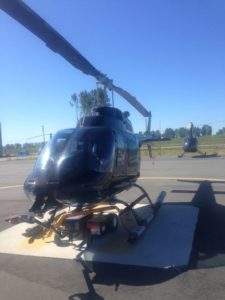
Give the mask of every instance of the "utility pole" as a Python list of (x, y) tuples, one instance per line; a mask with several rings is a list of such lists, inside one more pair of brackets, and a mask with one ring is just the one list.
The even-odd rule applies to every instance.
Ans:
[(45, 143), (45, 128), (43, 124), (42, 126), (42, 130), (43, 140), (44, 145)]

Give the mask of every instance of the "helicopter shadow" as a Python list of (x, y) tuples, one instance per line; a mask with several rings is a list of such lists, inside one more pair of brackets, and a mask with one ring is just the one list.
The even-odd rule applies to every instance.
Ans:
[(207, 181), (196, 181), (182, 180), (182, 182), (195, 183), (199, 184), (196, 192), (193, 190), (174, 190), (170, 192), (177, 193), (191, 193), (195, 194), (190, 204), (200, 209), (199, 210), (199, 215), (193, 244), (193, 248), (189, 267), (193, 269), (210, 268), (214, 268), (222, 266), (225, 266), (225, 206), (216, 202), (215, 195), (225, 195), (225, 191), (214, 191), (212, 184), (215, 183), (224, 183), (217, 181), (213, 182)]
[[(172, 267), (163, 268), (159, 267), (150, 267), (138, 265), (132, 265), (132, 261), (130, 264), (116, 263), (115, 262), (111, 263), (107, 262), (107, 263), (96, 261), (97, 260), (86, 261), (82, 259), (82, 254), (80, 254), (80, 259), (79, 261), (83, 268), (83, 276), (87, 286), (88, 292), (84, 294), (77, 294), (71, 295), (69, 299), (103, 299), (95, 292), (95, 285), (114, 286), (115, 293), (121, 285), (140, 286), (149, 286), (161, 283), (169, 280), (177, 276), (186, 270), (186, 266)], [(136, 209), (141, 213), (142, 209), (141, 207)], [(126, 243), (127, 241), (122, 238), (121, 242)], [(110, 239), (113, 240), (113, 235)], [(141, 239), (145, 237), (144, 236), (139, 238)]]
[[(152, 285), (167, 281), (177, 276), (187, 269), (175, 269), (177, 268), (164, 269), (144, 267), (130, 266), (119, 265), (107, 263), (95, 263), (92, 267), (91, 273), (88, 268), (88, 267), (83, 265), (84, 267), (83, 272), (83, 276), (87, 287), (89, 292), (76, 294), (71, 295), (68, 299), (71, 300), (79, 299), (86, 300), (92, 299), (96, 300), (100, 300), (105, 299), (97, 293), (94, 286), (96, 284), (101, 285), (114, 286), (114, 291), (116, 292), (119, 290), (119, 286), (122, 285), (139, 286)], [(94, 277), (91, 276), (92, 272), (94, 272)]]
[(207, 158), (205, 159), (210, 158), (222, 157), (216, 153), (210, 154), (204, 153), (200, 153), (197, 155), (190, 156), (193, 158)]
[[(165, 269), (146, 267), (117, 265), (108, 263), (96, 263), (92, 264), (92, 274), (83, 262), (83, 274), (88, 288), (88, 292), (84, 294), (75, 294), (70, 296), (69, 300), (78, 299), (94, 299), (99, 300), (104, 299), (96, 293), (94, 286), (95, 284), (104, 285), (115, 285), (115, 291), (118, 291), (120, 285), (142, 286), (158, 284), (169, 280), (190, 269), (213, 268), (225, 266), (225, 206), (217, 203), (215, 196), (217, 194), (225, 194), (225, 191), (213, 191), (212, 182), (206, 181), (193, 182), (198, 184), (197, 190), (173, 190), (172, 193), (193, 193), (193, 198), (191, 202), (175, 202), (179, 205), (186, 205), (188, 204), (197, 207), (199, 210), (199, 215), (193, 243), (193, 247), (188, 266), (183, 268), (173, 268)], [(172, 203), (168, 205), (174, 205)]]

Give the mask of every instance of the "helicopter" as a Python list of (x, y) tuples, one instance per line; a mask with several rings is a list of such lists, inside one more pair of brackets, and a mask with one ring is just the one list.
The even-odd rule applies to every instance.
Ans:
[(180, 158), (183, 157), (185, 153), (192, 153), (197, 152), (201, 155), (206, 156), (206, 152), (204, 153), (200, 151), (199, 152), (198, 145), (198, 140), (196, 136), (194, 136), (193, 131), (193, 124), (194, 123), (190, 122), (187, 127), (187, 128), (189, 131), (186, 137), (184, 138), (183, 143), (183, 153), (177, 156)]
[[(47, 223), (42, 222), (41, 226), (52, 230), (52, 222), (56, 220), (56, 215), (59, 210), (66, 205), (75, 205), (74, 216), (81, 215), (85, 218), (93, 218), (93, 212), (98, 211), (102, 213), (113, 208), (118, 210), (115, 205), (115, 195), (132, 187), (137, 187), (143, 195), (134, 200), (130, 206), (123, 202), (125, 209), (131, 211), (139, 225), (143, 223), (139, 221), (132, 209), (135, 204), (140, 202), (144, 197), (148, 199), (149, 203), (153, 206), (151, 199), (141, 186), (135, 184), (140, 174), (140, 148), (143, 143), (160, 140), (150, 137), (149, 132), (151, 113), (143, 107), (139, 101), (125, 90), (113, 84), (112, 80), (98, 70), (52, 27), (21, 0), (0, 0), (0, 8), (44, 41), (49, 48), (63, 57), (76, 68), (88, 75), (92, 76), (105, 87), (123, 97), (144, 116), (148, 118), (147, 135), (140, 137), (134, 133), (129, 117), (129, 112), (121, 112), (118, 108), (103, 106), (95, 109), (95, 114), (81, 118), (76, 127), (58, 131), (43, 148), (30, 175), (25, 179), (24, 190), (27, 196), (33, 203), (28, 210), (36, 216), (54, 209)], [(109, 228), (116, 227), (115, 214), (110, 219)], [(71, 212), (63, 215), (60, 225), (70, 216)], [(61, 237), (63, 232), (59, 232), (59, 223), (53, 231)], [(106, 203), (102, 208), (96, 207), (97, 203)], [(36, 219), (32, 218), (32, 222), (41, 223)], [(90, 226), (95, 233), (95, 226)], [(163, 200), (164, 194), (159, 201)], [(31, 222), (30, 218), (25, 220)]]

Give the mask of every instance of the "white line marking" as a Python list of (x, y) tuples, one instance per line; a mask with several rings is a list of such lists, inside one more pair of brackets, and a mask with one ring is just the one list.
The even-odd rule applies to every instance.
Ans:
[[(172, 177), (140, 177), (139, 180), (183, 180), (198, 181), (202, 181), (221, 182), (225, 182), (225, 178), (213, 178), (189, 177), (176, 177), (170, 176)], [(23, 187), (23, 185), (12, 185), (10, 186), (0, 186), (0, 191), (3, 190), (19, 188)]]
[(213, 181), (220, 182), (225, 182), (225, 179), (224, 178), (220, 179), (222, 178), (200, 178), (196, 177), (198, 178), (192, 177), (140, 177), (139, 180), (182, 180), (199, 181), (210, 181), (215, 182)]
[(9, 189), (20, 188), (24, 186), (22, 185), (12, 185), (10, 186), (4, 186), (0, 187), (0, 190), (4, 190)]

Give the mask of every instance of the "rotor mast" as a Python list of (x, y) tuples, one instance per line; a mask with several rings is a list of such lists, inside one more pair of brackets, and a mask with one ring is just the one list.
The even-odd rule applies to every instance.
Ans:
[(190, 138), (194, 137), (193, 136), (193, 124), (191, 121), (188, 125), (188, 128), (190, 132)]
[(151, 131), (151, 121), (152, 115), (150, 110), (149, 113), (149, 114), (147, 118), (147, 124), (146, 133), (144, 134), (149, 135), (150, 135)]

